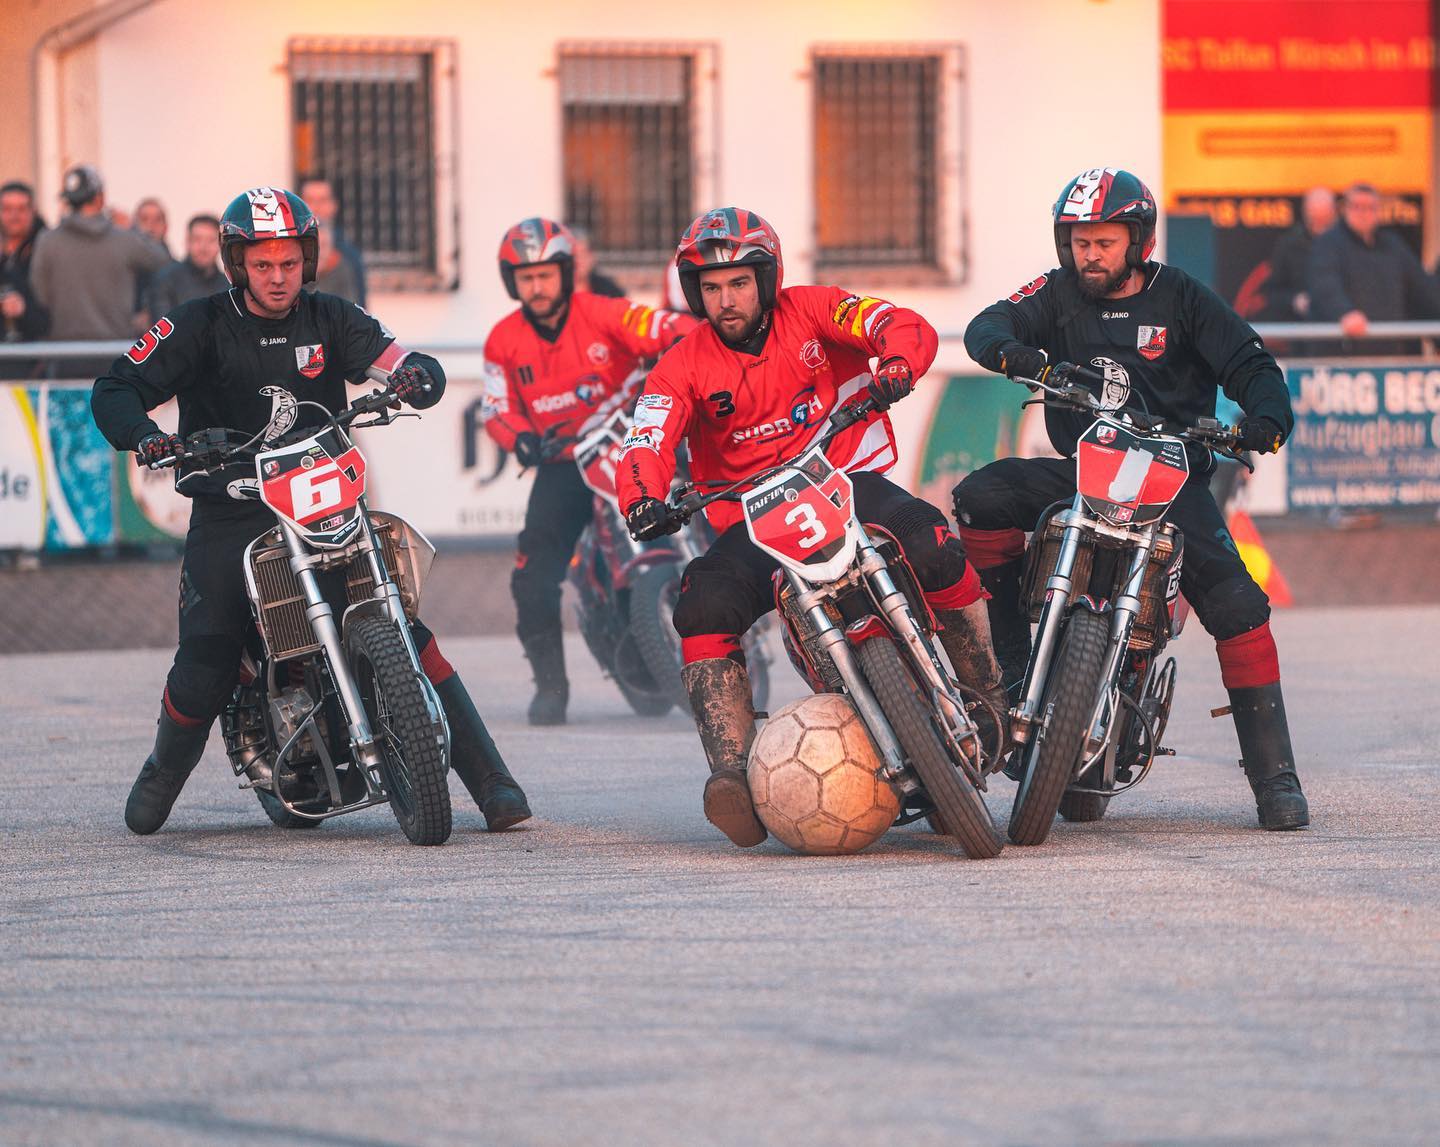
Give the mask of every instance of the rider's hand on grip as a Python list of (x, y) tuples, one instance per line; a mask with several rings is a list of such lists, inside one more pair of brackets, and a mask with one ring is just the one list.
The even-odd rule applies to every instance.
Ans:
[(413, 405), (415, 400), (430, 392), (434, 383), (429, 373), (419, 364), (402, 366), (394, 371), (390, 376), (389, 383), (396, 397), (407, 404)]
[(868, 390), (869, 395), (880, 409), (884, 409), (908, 395), (913, 388), (914, 382), (913, 372), (905, 359), (899, 356), (892, 356), (883, 360), (878, 364)]
[(676, 517), (672, 516), (664, 501), (649, 496), (636, 502), (626, 514), (627, 527), (633, 539), (640, 541), (646, 541), (677, 532), (680, 528), (682, 522)]
[(178, 435), (158, 431), (144, 435), (138, 442), (136, 448), (139, 463), (153, 469), (166, 460), (179, 455), (184, 452), (184, 443)]
[(1008, 379), (1025, 382), (1032, 381), (1045, 383), (1050, 369), (1046, 352), (1032, 347), (1018, 345), (1001, 353), (1001, 369)]
[(522, 467), (529, 467), (538, 465), (543, 459), (544, 452), (541, 436), (532, 432), (523, 432), (517, 435), (513, 450), (513, 454)]
[(1284, 430), (1271, 419), (1262, 417), (1245, 417), (1237, 427), (1241, 449), (1257, 453), (1276, 453), (1285, 440)]

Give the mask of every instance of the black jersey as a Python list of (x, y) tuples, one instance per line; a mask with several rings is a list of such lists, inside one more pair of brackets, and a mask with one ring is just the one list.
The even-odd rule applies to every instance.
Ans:
[[(273, 441), (292, 429), (321, 425), (326, 415), (314, 408), (297, 405), (310, 400), (335, 413), (347, 405), (346, 382), (362, 381), (373, 364), (386, 375), (405, 357), (390, 331), (356, 304), (328, 294), (302, 292), (294, 309), (283, 319), (267, 320), (249, 313), (237, 289), (184, 303), (161, 319), (93, 384), (92, 409), (97, 425), (116, 450), (134, 450), (142, 437), (159, 429), (147, 413), (172, 397), (178, 399), (180, 436), (213, 427), (232, 429), (248, 437), (264, 430), (263, 442)], [(199, 475), (180, 474), (176, 487), (195, 497), (225, 496), (225, 482), (206, 480)], [(414, 405), (426, 408), (439, 400), (444, 387), (444, 374), (429, 356), (410, 354), (432, 373), (433, 389)]]
[[(1152, 262), (1144, 266), (1144, 285), (1138, 293), (1117, 299), (1090, 299), (1081, 293), (1076, 272), (1066, 269), (1051, 270), (975, 316), (966, 330), (965, 345), (974, 360), (999, 373), (1001, 354), (1019, 345), (1044, 349), (1052, 363), (1067, 361), (1099, 369), (1107, 379), (1102, 398), (1111, 409), (1129, 405), (1162, 417), (1179, 428), (1215, 414), (1218, 387), (1251, 416), (1271, 418), (1288, 436), (1294, 421), (1288, 390), (1281, 370), (1254, 330), (1207, 287), (1179, 269)], [(1064, 457), (1073, 455), (1078, 437), (1094, 419), (1078, 412), (1046, 407), (1046, 426), (1052, 444)]]

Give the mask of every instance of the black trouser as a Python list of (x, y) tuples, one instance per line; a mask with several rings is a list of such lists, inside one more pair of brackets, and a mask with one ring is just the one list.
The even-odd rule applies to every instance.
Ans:
[[(1269, 599), (1247, 570), (1208, 485), (1208, 475), (1191, 475), (1170, 509), (1168, 519), (1185, 535), (1180, 587), (1205, 629), (1220, 642), (1263, 626), (1270, 617)], [(962, 529), (1032, 531), (1043, 511), (1056, 501), (1070, 501), (1076, 493), (1075, 460), (1005, 458), (984, 466), (961, 481), (954, 489), (955, 516)]]
[(517, 634), (523, 642), (542, 634), (559, 632), (561, 626), (560, 607), (562, 582), (581, 533), (593, 514), (593, 494), (585, 485), (573, 460), (538, 465), (527, 507), (524, 525), (518, 539), (516, 564), (510, 581), (517, 612)]
[[(772, 576), (780, 563), (754, 545), (743, 522), (729, 527), (704, 554), (687, 565), (674, 615), (674, 625), (684, 644), (686, 662), (731, 654), (734, 641), (775, 606)], [(923, 590), (933, 594), (956, 586), (966, 574), (966, 556), (960, 540), (950, 531), (942, 512), (874, 472), (852, 473), (856, 514), (864, 522), (882, 526), (899, 541)]]
[[(249, 543), (276, 525), (275, 514), (257, 503), (195, 501), (181, 571), (179, 599), (179, 646), (167, 680), (166, 694), (169, 706), (192, 723), (207, 722), (222, 713), (237, 683), (241, 656), (253, 625), (252, 608), (245, 587), (243, 552)], [(423, 651), (434, 637), (419, 620), (411, 624), (417, 649)]]

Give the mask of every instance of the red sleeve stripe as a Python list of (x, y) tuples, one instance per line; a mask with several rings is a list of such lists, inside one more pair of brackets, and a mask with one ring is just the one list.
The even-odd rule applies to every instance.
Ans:
[(393, 340), (381, 353), (373, 363), (371, 369), (379, 371), (387, 376), (397, 368), (410, 352)]

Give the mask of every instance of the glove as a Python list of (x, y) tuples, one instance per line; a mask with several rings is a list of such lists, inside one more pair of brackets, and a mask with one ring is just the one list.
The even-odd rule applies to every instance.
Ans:
[(158, 463), (184, 452), (184, 443), (178, 435), (155, 431), (141, 437), (135, 449), (140, 463), (154, 470)]
[(631, 536), (635, 541), (646, 541), (677, 532), (682, 527), (679, 518), (672, 515), (664, 502), (652, 497), (646, 497), (635, 503), (626, 514), (626, 523)]
[(423, 366), (417, 364), (399, 367), (390, 375), (389, 383), (397, 398), (409, 405), (415, 405), (415, 400), (432, 391), (433, 380)]
[(868, 388), (869, 395), (882, 410), (908, 395), (914, 387), (914, 375), (909, 365), (902, 357), (892, 356), (881, 361), (878, 365)]
[(1045, 382), (1049, 373), (1048, 357), (1044, 351), (1035, 348), (1018, 345), (1001, 353), (1001, 370), (1010, 380)]
[(523, 432), (517, 435), (512, 453), (523, 468), (539, 465), (543, 459), (543, 447), (540, 435), (530, 432)]
[(1269, 417), (1245, 417), (1237, 427), (1241, 446), (1245, 450), (1257, 453), (1276, 453), (1286, 438), (1281, 427)]

